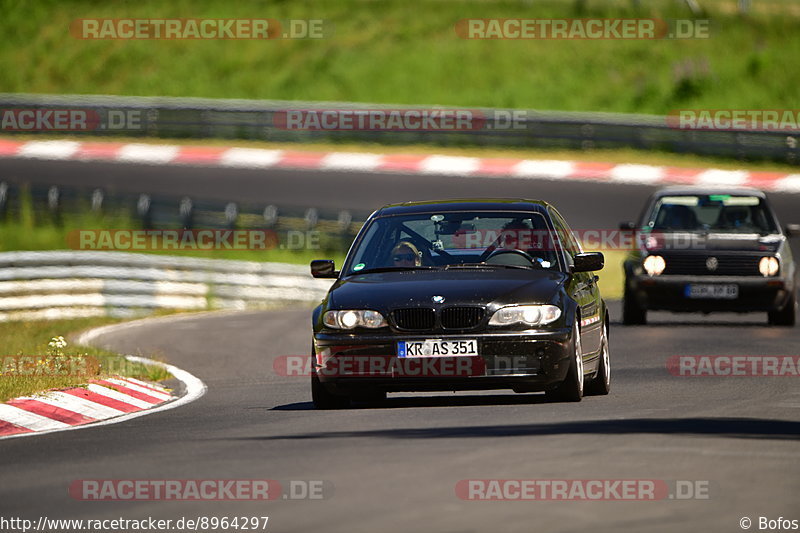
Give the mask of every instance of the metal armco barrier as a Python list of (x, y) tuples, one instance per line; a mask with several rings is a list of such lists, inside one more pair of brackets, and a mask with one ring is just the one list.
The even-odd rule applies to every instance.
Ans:
[[(486, 118), (481, 127), (460, 129), (370, 130), (312, 130), (286, 128), (285, 112), (291, 110), (457, 110), (452, 107), (431, 107), (325, 102), (271, 101), (219, 99), (61, 95), (36, 95), (0, 93), (0, 109), (73, 109), (90, 110), (100, 116), (113, 112), (116, 122), (93, 129), (88, 134), (110, 136), (115, 135), (170, 138), (214, 138), (304, 142), (322, 141), (341, 142), (375, 142), (391, 144), (426, 143), (442, 145), (469, 145), (584, 149), (625, 147), (720, 156), (743, 159), (771, 159), (795, 164), (800, 162), (800, 150), (797, 137), (790, 132), (685, 130), (670, 127), (665, 116), (606, 113), (586, 113), (477, 108), (470, 109)], [(128, 124), (125, 117), (135, 117)]]
[(134, 316), (146, 314), (157, 309), (180, 309), (185, 310), (261, 308), (288, 302), (319, 302), (332, 284), (327, 280), (318, 280), (311, 277), (307, 266), (276, 263), (265, 263), (115, 252), (46, 251), (42, 252), (0, 252), (0, 321), (36, 319), (54, 319), (90, 316)]

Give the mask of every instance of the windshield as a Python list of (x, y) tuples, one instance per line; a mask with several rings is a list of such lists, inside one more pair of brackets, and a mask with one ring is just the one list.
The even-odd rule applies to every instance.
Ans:
[(372, 220), (351, 252), (345, 264), (345, 274), (382, 270), (433, 269), (444, 268), (498, 268), (559, 269), (555, 243), (545, 217), (539, 213), (469, 212), (445, 212), (377, 217)]
[(777, 229), (774, 219), (763, 199), (755, 196), (721, 195), (691, 195), (667, 196), (660, 198), (651, 214), (647, 226), (655, 230), (696, 232), (703, 231), (743, 233), (776, 233)]

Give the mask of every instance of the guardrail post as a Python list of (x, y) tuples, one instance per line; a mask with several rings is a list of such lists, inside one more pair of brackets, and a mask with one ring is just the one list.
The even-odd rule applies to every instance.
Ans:
[(185, 197), (181, 199), (179, 207), (179, 212), (181, 223), (183, 229), (189, 230), (193, 228), (193, 219), (194, 215), (193, 202), (189, 197)]
[(344, 210), (339, 213), (337, 221), (340, 231), (344, 234), (349, 234), (350, 226), (352, 222), (352, 216), (350, 212), (346, 210)]
[(102, 212), (104, 199), (104, 194), (102, 189), (97, 188), (92, 192), (91, 199), (91, 208), (92, 212), (98, 213)]
[(305, 212), (304, 219), (306, 223), (306, 228), (309, 230), (313, 229), (318, 223), (319, 219), (318, 211), (312, 207)]
[(149, 195), (145, 194), (141, 194), (138, 199), (136, 209), (142, 228), (146, 230), (152, 229), (152, 223), (151, 200)]
[(48, 189), (47, 198), (47, 204), (48, 210), (55, 225), (59, 226), (62, 224), (61, 209), (60, 201), (61, 197), (60, 191), (57, 186), (52, 186)]
[(742, 14), (746, 14), (749, 12), (750, 8), (750, 0), (739, 0), (738, 3), (738, 8), (740, 13)]
[(352, 216), (350, 212), (345, 209), (338, 214), (337, 223), (340, 231), (339, 238), (340, 242), (339, 247), (345, 250), (349, 248), (351, 238), (350, 229), (352, 222)]
[(230, 229), (235, 229), (236, 227), (238, 216), (238, 207), (236, 203), (230, 201), (225, 207), (224, 213), (227, 227)]
[(264, 222), (267, 228), (271, 228), (276, 226), (278, 222), (278, 218), (279, 214), (277, 206), (273, 205), (269, 205), (264, 209), (263, 214)]
[(786, 162), (793, 164), (797, 164), (798, 160), (798, 143), (796, 138), (792, 136), (787, 136), (786, 141), (786, 145), (788, 148), (786, 155)]
[(8, 210), (8, 186), (6, 182), (0, 182), (0, 219), (5, 220)]

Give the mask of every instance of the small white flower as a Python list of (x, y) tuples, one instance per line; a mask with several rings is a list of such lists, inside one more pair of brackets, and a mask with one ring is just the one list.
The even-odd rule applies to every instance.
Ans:
[(51, 355), (61, 355), (63, 349), (67, 346), (67, 342), (65, 340), (63, 336), (57, 336), (52, 338), (48, 344), (49, 350)]

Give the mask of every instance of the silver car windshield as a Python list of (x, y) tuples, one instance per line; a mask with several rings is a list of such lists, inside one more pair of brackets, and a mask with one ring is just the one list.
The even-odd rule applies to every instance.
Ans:
[(752, 196), (718, 194), (720, 195), (687, 195), (665, 196), (659, 199), (652, 212), (647, 226), (652, 230), (697, 232), (767, 233), (777, 233), (778, 231), (774, 218), (762, 198)]

